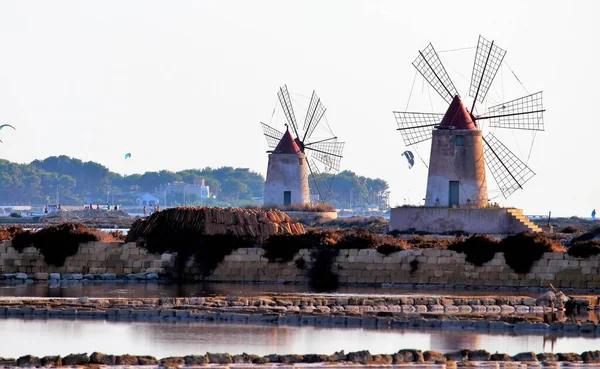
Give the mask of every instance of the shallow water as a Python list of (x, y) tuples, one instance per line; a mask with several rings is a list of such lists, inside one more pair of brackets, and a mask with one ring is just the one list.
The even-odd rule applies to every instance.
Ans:
[(17, 357), (28, 354), (39, 356), (99, 351), (114, 354), (149, 354), (157, 357), (176, 356), (209, 352), (228, 352), (232, 354), (250, 353), (260, 355), (275, 354), (312, 353), (331, 354), (338, 350), (353, 351), (366, 349), (374, 353), (393, 353), (403, 348), (428, 349), (446, 352), (462, 349), (484, 349), (490, 352), (504, 352), (512, 355), (523, 351), (544, 352), (579, 352), (599, 349), (600, 338), (564, 337), (544, 335), (484, 334), (465, 331), (425, 331), (390, 329), (300, 327), (219, 323), (189, 322), (132, 322), (77, 320), (31, 320), (13, 318), (0, 320), (0, 357)]
[[(154, 297), (199, 297), (223, 295), (234, 296), (246, 296), (271, 293), (284, 294), (316, 294), (306, 285), (254, 284), (214, 283), (191, 283), (181, 284), (171, 283), (118, 281), (114, 282), (93, 282), (89, 281), (79, 282), (70, 281), (66, 282), (5, 282), (0, 282), (0, 297), (78, 297), (82, 296), (95, 297), (114, 297), (131, 298)], [(334, 294), (339, 296), (348, 295), (379, 296), (377, 295), (394, 296), (425, 295), (433, 297), (439, 296), (462, 295), (474, 296), (505, 295), (536, 296), (540, 294), (539, 292), (512, 292), (500, 291), (452, 290), (404, 288), (364, 287), (341, 287)]]

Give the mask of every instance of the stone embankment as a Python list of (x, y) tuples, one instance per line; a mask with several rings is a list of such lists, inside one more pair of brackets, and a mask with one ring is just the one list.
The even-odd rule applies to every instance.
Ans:
[(28, 367), (87, 366), (91, 367), (104, 366), (135, 366), (139, 365), (150, 366), (173, 367), (186, 366), (195, 367), (209, 364), (226, 365), (231, 368), (247, 368), (250, 364), (283, 367), (302, 367), (302, 364), (321, 364), (331, 366), (335, 364), (354, 367), (358, 364), (374, 366), (397, 365), (409, 365), (413, 368), (418, 368), (419, 364), (431, 366), (443, 364), (446, 368), (463, 367), (508, 367), (515, 368), (514, 364), (538, 367), (542, 365), (554, 366), (562, 363), (577, 366), (581, 364), (597, 364), (600, 360), (600, 351), (587, 351), (580, 353), (545, 353), (523, 352), (512, 356), (501, 353), (490, 353), (484, 350), (470, 350), (466, 349), (447, 353), (429, 350), (425, 351), (410, 349), (403, 349), (393, 354), (372, 354), (366, 350), (346, 353), (342, 350), (331, 355), (321, 354), (312, 354), (302, 355), (298, 354), (280, 355), (274, 354), (262, 356), (250, 354), (232, 355), (228, 353), (207, 353), (203, 355), (191, 355), (158, 359), (152, 356), (122, 355), (111, 355), (98, 352), (73, 354), (62, 357), (57, 355), (41, 357), (28, 355), (17, 358), (0, 358), (0, 367)]
[[(86, 318), (151, 321), (162, 320), (201, 321), (220, 322), (351, 327), (471, 329), (485, 330), (590, 333), (600, 333), (600, 325), (590, 321), (555, 321), (549, 324), (543, 322), (541, 315), (551, 313), (555, 310), (547, 306), (547, 301), (525, 297), (442, 297), (438, 298), (418, 297), (383, 298), (352, 297), (348, 298), (330, 297), (258, 296), (254, 297), (221, 297), (110, 299), (82, 297), (78, 299), (0, 299), (0, 318), (24, 317), (31, 318), (61, 318), (65, 319)], [(597, 297), (581, 297), (572, 300), (576, 309), (593, 308)]]
[[(508, 289), (537, 288), (547, 289), (550, 283), (559, 289), (584, 290), (600, 289), (600, 255), (582, 259), (560, 252), (545, 253), (532, 267), (529, 273), (517, 274), (507, 265), (503, 255), (499, 252), (488, 262), (481, 266), (476, 266), (466, 261), (465, 254), (439, 249), (413, 249), (396, 252), (386, 256), (372, 249), (341, 249), (332, 261), (331, 269), (338, 277), (340, 285), (397, 285), (416, 284), (459, 288), (466, 286), (477, 288), (504, 288)], [(0, 242), (0, 279), (44, 279), (58, 276), (62, 279), (88, 279), (101, 280), (119, 278), (123, 279), (152, 280), (158, 278), (173, 278), (176, 274), (187, 280), (204, 280), (214, 282), (273, 283), (307, 284), (310, 278), (308, 269), (313, 262), (311, 251), (306, 249), (299, 250), (292, 261), (282, 263), (271, 261), (265, 257), (265, 250), (259, 247), (237, 249), (226, 255), (209, 277), (190, 259), (179, 272), (176, 267), (177, 253), (154, 255), (133, 243), (107, 243), (93, 242), (80, 245), (78, 253), (66, 258), (64, 266), (58, 267), (46, 264), (43, 256), (38, 249), (27, 247), (20, 253), (13, 248), (10, 242)]]

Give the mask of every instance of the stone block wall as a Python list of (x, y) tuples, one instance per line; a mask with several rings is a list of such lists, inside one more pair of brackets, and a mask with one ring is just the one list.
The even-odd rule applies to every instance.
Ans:
[[(515, 274), (506, 263), (502, 253), (497, 253), (493, 259), (482, 266), (475, 266), (465, 261), (466, 256), (449, 250), (431, 249), (402, 251), (386, 256), (380, 254), (375, 250), (341, 250), (331, 268), (339, 276), (340, 284), (427, 284), (472, 286), (547, 287), (551, 283), (558, 288), (600, 288), (600, 255), (584, 259), (575, 258), (563, 253), (545, 253), (540, 261), (536, 261), (528, 274)], [(42, 256), (35, 248), (27, 248), (20, 254), (8, 242), (0, 243), (0, 274), (15, 273), (25, 273), (32, 278), (35, 273), (69, 273), (94, 274), (113, 273), (119, 275), (138, 273), (155, 273), (168, 277), (172, 276), (175, 254), (152, 255), (132, 243), (123, 244), (113, 243), (89, 243), (81, 246), (79, 253), (66, 259), (64, 267), (55, 267), (45, 264)], [(269, 262), (264, 256), (264, 251), (259, 247), (238, 249), (226, 256), (207, 281), (232, 282), (308, 283), (307, 271), (297, 267), (297, 259), (302, 258), (307, 266), (311, 264), (310, 250), (300, 250), (294, 261), (285, 263)], [(202, 280), (201, 270), (190, 260), (184, 270), (185, 279)]]
[(17, 273), (27, 273), (28, 275), (38, 273), (65, 273), (96, 274), (113, 273), (119, 275), (124, 275), (134, 273), (150, 273), (165, 274), (173, 267), (174, 255), (166, 254), (161, 256), (148, 254), (146, 250), (139, 248), (133, 243), (107, 243), (93, 242), (81, 245), (77, 254), (66, 258), (64, 266), (58, 267), (47, 265), (42, 254), (36, 249), (32, 247), (26, 248), (20, 253), (10, 246), (10, 242), (0, 242), (0, 273), (4, 274)]
[[(482, 266), (476, 266), (465, 261), (466, 255), (447, 250), (426, 249), (424, 250), (406, 250), (385, 256), (374, 250), (341, 250), (332, 268), (339, 276), (340, 284), (427, 284), (477, 286), (534, 287), (547, 288), (551, 282), (556, 288), (600, 288), (600, 255), (586, 259), (578, 259), (561, 252), (544, 254), (541, 260), (536, 261), (528, 274), (517, 274), (506, 264), (503, 253), (497, 253), (493, 259)], [(259, 248), (240, 249), (227, 256), (207, 280), (227, 282), (278, 282), (309, 283), (306, 271), (298, 268), (295, 261), (284, 263), (270, 263), (263, 255), (263, 250)], [(295, 259), (304, 258), (306, 266), (310, 264), (310, 250), (301, 250)], [(194, 270), (190, 267), (186, 272), (193, 274)]]

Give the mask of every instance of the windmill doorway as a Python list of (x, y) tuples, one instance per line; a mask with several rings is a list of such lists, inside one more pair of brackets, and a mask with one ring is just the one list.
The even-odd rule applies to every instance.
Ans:
[(291, 205), (291, 191), (284, 191), (283, 205)]
[(449, 207), (458, 206), (459, 204), (459, 181), (450, 181), (449, 184)]

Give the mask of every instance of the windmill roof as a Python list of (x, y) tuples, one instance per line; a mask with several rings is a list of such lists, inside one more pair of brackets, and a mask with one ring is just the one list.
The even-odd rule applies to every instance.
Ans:
[(452, 127), (456, 129), (475, 130), (476, 128), (470, 113), (468, 112), (459, 96), (455, 95), (442, 120), (439, 127)]
[(296, 154), (302, 152), (287, 128), (283, 136), (274, 150), (274, 152), (278, 153), (287, 154)]

